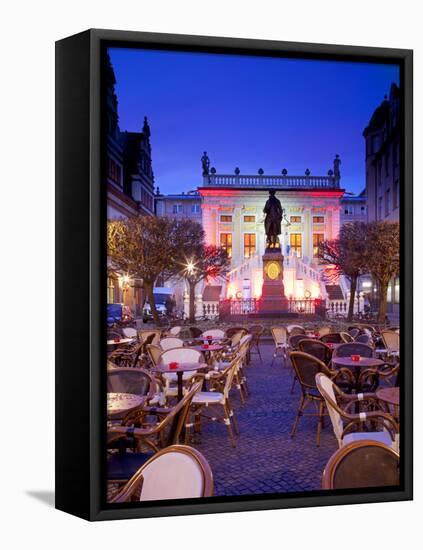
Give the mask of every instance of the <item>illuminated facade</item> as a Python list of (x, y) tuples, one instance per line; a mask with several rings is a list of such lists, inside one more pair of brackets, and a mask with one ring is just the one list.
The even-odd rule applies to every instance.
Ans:
[(258, 175), (240, 175), (239, 170), (233, 175), (219, 175), (213, 168), (203, 174), (203, 184), (198, 190), (202, 200), (202, 221), (208, 243), (224, 247), (231, 258), (231, 270), (223, 297), (240, 298), (257, 298), (261, 296), (262, 282), (262, 257), (265, 251), (264, 215), (263, 208), (268, 196), (268, 189), (275, 189), (285, 211), (280, 239), (284, 260), (284, 282), (286, 296), (295, 298), (312, 297), (327, 297), (326, 288), (316, 256), (319, 241), (337, 237), (340, 229), (340, 200), (344, 193), (340, 186), (339, 156), (334, 160), (334, 171), (330, 170), (326, 176), (312, 176), (308, 169), (304, 176), (289, 176), (285, 169), (281, 175), (265, 176), (261, 169)]

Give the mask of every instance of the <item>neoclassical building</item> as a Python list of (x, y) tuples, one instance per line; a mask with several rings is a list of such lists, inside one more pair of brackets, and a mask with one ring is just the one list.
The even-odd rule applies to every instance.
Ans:
[(292, 176), (284, 169), (280, 175), (265, 175), (261, 169), (257, 175), (241, 175), (238, 169), (232, 174), (218, 174), (213, 168), (209, 170), (203, 164), (203, 185), (197, 189), (202, 199), (202, 221), (208, 243), (224, 247), (231, 258), (231, 269), (228, 283), (224, 289), (227, 298), (260, 298), (262, 285), (262, 258), (266, 245), (265, 240), (263, 207), (268, 197), (268, 189), (274, 189), (285, 211), (282, 224), (281, 247), (285, 259), (284, 272), (285, 293), (288, 297), (301, 298), (308, 296), (326, 298), (327, 292), (316, 255), (319, 243), (326, 239), (336, 238), (340, 228), (340, 201), (345, 192), (340, 185), (340, 158), (336, 156), (333, 167), (325, 176), (313, 176), (308, 169), (303, 176)]

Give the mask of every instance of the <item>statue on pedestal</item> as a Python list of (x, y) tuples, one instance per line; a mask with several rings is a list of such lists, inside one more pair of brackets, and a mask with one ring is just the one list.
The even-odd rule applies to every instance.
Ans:
[(264, 221), (266, 237), (267, 248), (271, 249), (280, 248), (278, 236), (281, 234), (281, 224), (283, 216), (283, 209), (280, 201), (275, 197), (275, 190), (269, 190), (269, 198), (266, 203), (263, 211), (266, 216)]

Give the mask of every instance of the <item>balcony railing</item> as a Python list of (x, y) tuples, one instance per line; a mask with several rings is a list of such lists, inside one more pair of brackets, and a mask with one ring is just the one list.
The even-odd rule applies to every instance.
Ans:
[[(246, 299), (230, 299), (220, 300), (219, 309), (220, 318), (223, 319), (232, 316), (255, 314), (259, 313), (259, 305), (260, 299), (252, 298)], [(300, 315), (308, 315), (321, 314), (324, 310), (324, 304), (321, 299), (307, 298), (300, 299), (294, 298), (289, 298), (287, 302), (287, 313), (296, 313)]]
[(299, 176), (277, 175), (247, 175), (225, 174), (210, 174), (203, 177), (203, 187), (243, 187), (266, 188), (273, 187), (281, 189), (316, 189), (339, 189), (339, 177), (331, 175), (323, 176), (315, 176), (307, 175)]

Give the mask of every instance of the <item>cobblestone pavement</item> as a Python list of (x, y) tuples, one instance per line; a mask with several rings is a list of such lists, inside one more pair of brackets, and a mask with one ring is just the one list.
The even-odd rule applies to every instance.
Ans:
[(252, 355), (251, 363), (246, 370), (251, 396), (242, 405), (235, 389), (232, 394), (232, 403), (240, 431), (236, 448), (232, 448), (227, 432), (226, 425), (214, 422), (203, 422), (201, 438), (192, 445), (202, 452), (209, 462), (213, 471), (216, 496), (226, 496), (292, 492), (316, 490), (321, 489), (321, 477), (325, 464), (337, 446), (328, 417), (322, 432), (320, 448), (316, 446), (316, 438), (317, 417), (301, 417), (294, 440), (289, 437), (294, 420), (300, 396), (298, 383), (291, 395), (292, 376), (290, 367), (284, 366), (280, 357), (276, 358), (272, 367), (271, 363), (274, 346), (269, 342), (261, 343), (262, 363), (256, 354)]

